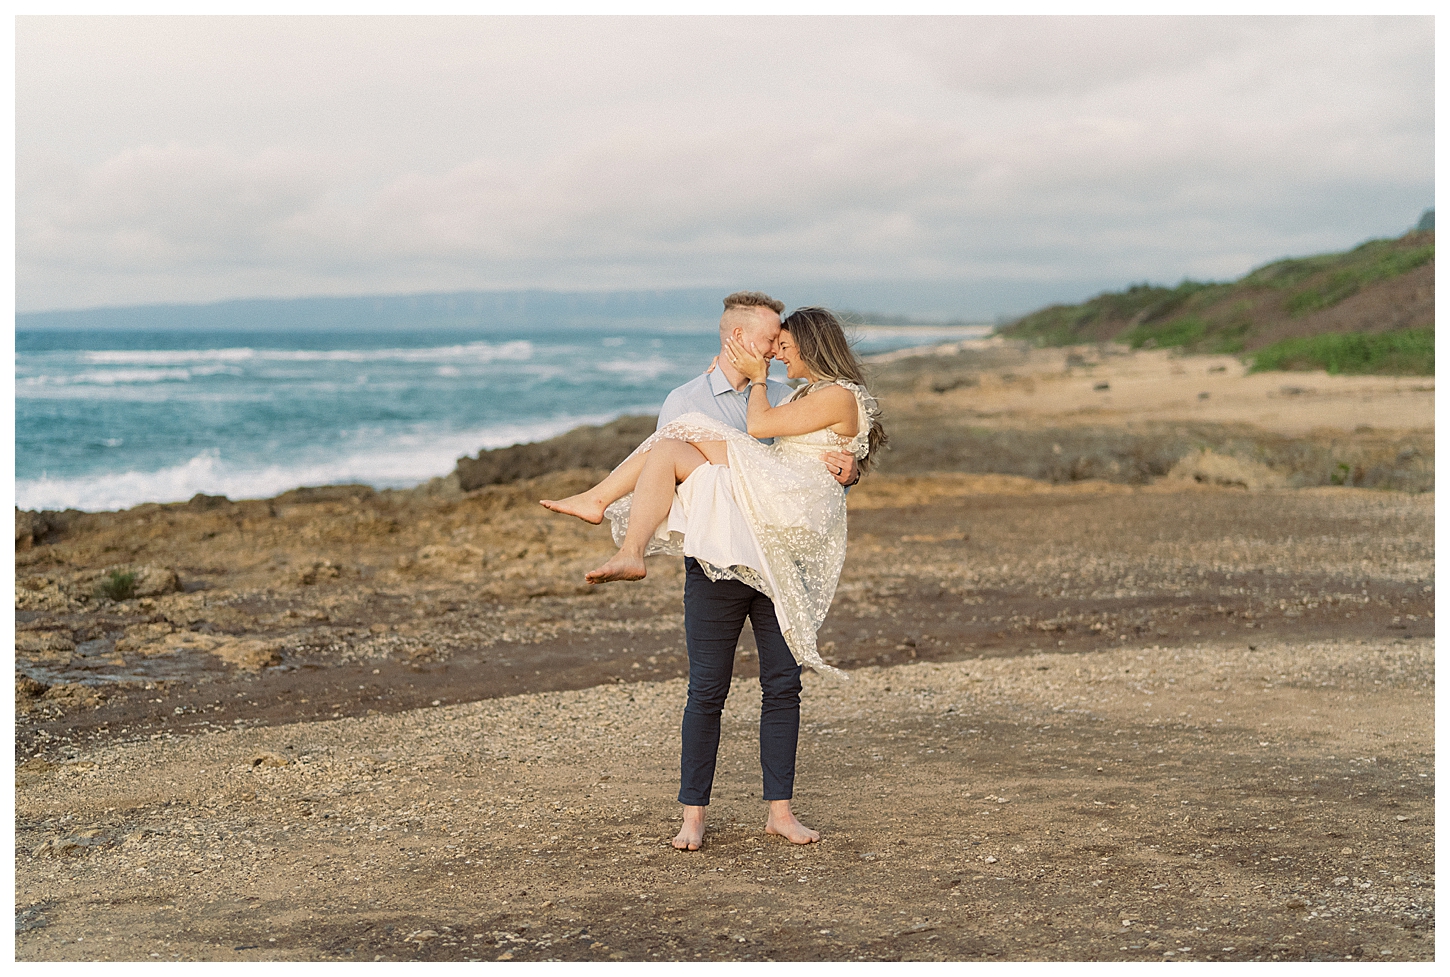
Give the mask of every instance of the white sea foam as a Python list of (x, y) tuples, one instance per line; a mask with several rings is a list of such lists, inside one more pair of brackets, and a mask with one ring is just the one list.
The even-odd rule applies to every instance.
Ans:
[(86, 363), (119, 365), (124, 364), (164, 366), (214, 362), (234, 363), (253, 362), (405, 362), (466, 361), (478, 363), (527, 360), (533, 356), (535, 346), (527, 339), (499, 343), (477, 342), (425, 348), (310, 350), (261, 349), (248, 347), (196, 350), (96, 350), (82, 352), (81, 357)]
[(243, 347), (237, 348), (190, 350), (101, 350), (80, 352), (80, 359), (93, 364), (178, 365), (206, 362), (241, 362), (256, 358), (258, 350)]
[(14, 381), (14, 395), (17, 400), (117, 400), (121, 402), (160, 403), (178, 399), (178, 390), (185, 390), (186, 403), (256, 403), (271, 399), (271, 392), (257, 386), (242, 388), (214, 388), (207, 390), (171, 381), (148, 381), (138, 383), (26, 383), (27, 377)]
[(103, 371), (87, 371), (66, 375), (54, 375), (44, 374), (17, 379), (17, 386), (23, 388), (75, 385), (105, 385), (155, 383), (173, 381), (189, 381), (193, 375), (191, 370), (177, 368), (153, 368), (149, 369), (123, 369)]
[(41, 374), (17, 378), (17, 387), (30, 388), (87, 385), (105, 386), (146, 384), (176, 382), (188, 382), (194, 378), (228, 374), (236, 375), (240, 372), (236, 367), (218, 364), (185, 367), (163, 367), (99, 370), (83, 370), (79, 372), (66, 374)]
[(619, 359), (596, 362), (593, 367), (600, 372), (640, 378), (655, 379), (668, 372), (678, 369), (678, 365), (659, 355), (652, 355), (646, 358), (629, 360)]
[(546, 439), (583, 424), (599, 424), (621, 415), (616, 413), (562, 417), (523, 424), (499, 425), (467, 431), (443, 431), (422, 425), (401, 433), (361, 429), (349, 433), (335, 452), (321, 456), (315, 448), (300, 453), (296, 460), (265, 465), (244, 465), (226, 459), (218, 449), (203, 451), (182, 464), (151, 471), (128, 471), (92, 477), (18, 479), (15, 484), (16, 505), (23, 509), (75, 509), (94, 511), (121, 509), (147, 502), (183, 502), (198, 493), (227, 496), (234, 499), (270, 497), (299, 486), (362, 482), (378, 488), (406, 488), (452, 471), (458, 457), (489, 448)]

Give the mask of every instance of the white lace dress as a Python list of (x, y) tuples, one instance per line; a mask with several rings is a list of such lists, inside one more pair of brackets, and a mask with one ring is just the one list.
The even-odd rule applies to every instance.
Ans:
[[(797, 392), (792, 399), (828, 383), (838, 383), (855, 394), (858, 411), (858, 434), (846, 439), (826, 429), (803, 435), (778, 437), (771, 446), (704, 414), (688, 413), (667, 424), (640, 445), (634, 453), (648, 450), (658, 439), (671, 438), (693, 442), (725, 441), (728, 451), (729, 466), (701, 465), (678, 487), (670, 513), (649, 544), (646, 555), (661, 553), (694, 557), (711, 580), (736, 579), (771, 597), (785, 641), (796, 661), (843, 677), (845, 673), (822, 662), (816, 646), (816, 633), (830, 608), (846, 553), (846, 494), (820, 457), (825, 450), (840, 450), (865, 458), (871, 421), (880, 414), (875, 401), (863, 387), (844, 381), (821, 381)], [(633, 496), (626, 496), (606, 508), (616, 545), (623, 542)]]

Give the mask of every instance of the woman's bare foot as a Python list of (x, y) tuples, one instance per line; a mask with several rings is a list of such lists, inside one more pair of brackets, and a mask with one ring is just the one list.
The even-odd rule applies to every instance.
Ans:
[(604, 564), (586, 574), (586, 581), (591, 584), (596, 584), (613, 581), (626, 581), (643, 579), (647, 575), (644, 558), (626, 555), (621, 551)]
[(672, 841), (672, 846), (678, 850), (697, 851), (703, 846), (703, 837), (705, 826), (705, 807), (685, 805), (683, 809), (683, 825), (679, 833)]
[(579, 518), (591, 524), (597, 525), (602, 522), (606, 504), (596, 498), (591, 498), (588, 493), (580, 493), (562, 500), (541, 500), (540, 504), (553, 511)]
[(770, 802), (769, 814), (765, 828), (766, 833), (778, 835), (795, 844), (801, 845), (818, 842), (821, 836), (817, 831), (805, 827), (792, 813), (789, 800)]

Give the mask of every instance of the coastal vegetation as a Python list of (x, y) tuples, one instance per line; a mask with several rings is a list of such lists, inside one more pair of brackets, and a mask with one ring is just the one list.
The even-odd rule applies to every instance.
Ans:
[(1139, 284), (1074, 305), (1054, 305), (1022, 317), (1004, 327), (1001, 334), (1046, 347), (1115, 341), (1135, 349), (1174, 348), (1187, 352), (1241, 355), (1256, 369), (1324, 369), (1334, 373), (1374, 373), (1434, 375), (1434, 225), (1395, 238), (1371, 240), (1345, 252), (1279, 260), (1256, 269), (1236, 281), (1221, 283), (1186, 280), (1173, 287)]
[(1307, 369), (1323, 369), (1331, 374), (1378, 374), (1431, 375), (1434, 371), (1434, 327), (1425, 327), (1376, 334), (1354, 333), (1329, 334), (1284, 340), (1257, 351), (1251, 357), (1251, 371)]
[(135, 593), (136, 573), (129, 571), (113, 570), (102, 578), (97, 587), (99, 595), (114, 601), (122, 601), (130, 599)]

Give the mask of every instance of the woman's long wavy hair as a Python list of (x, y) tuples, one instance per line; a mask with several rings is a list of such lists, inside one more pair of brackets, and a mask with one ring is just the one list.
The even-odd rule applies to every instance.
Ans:
[[(817, 307), (804, 307), (794, 311), (782, 321), (782, 330), (789, 332), (806, 371), (818, 380), (845, 380), (866, 387), (862, 365), (851, 348), (839, 318), (828, 309)], [(869, 470), (879, 449), (889, 442), (879, 419), (873, 417), (868, 439), (868, 455), (858, 463), (862, 472)]]

